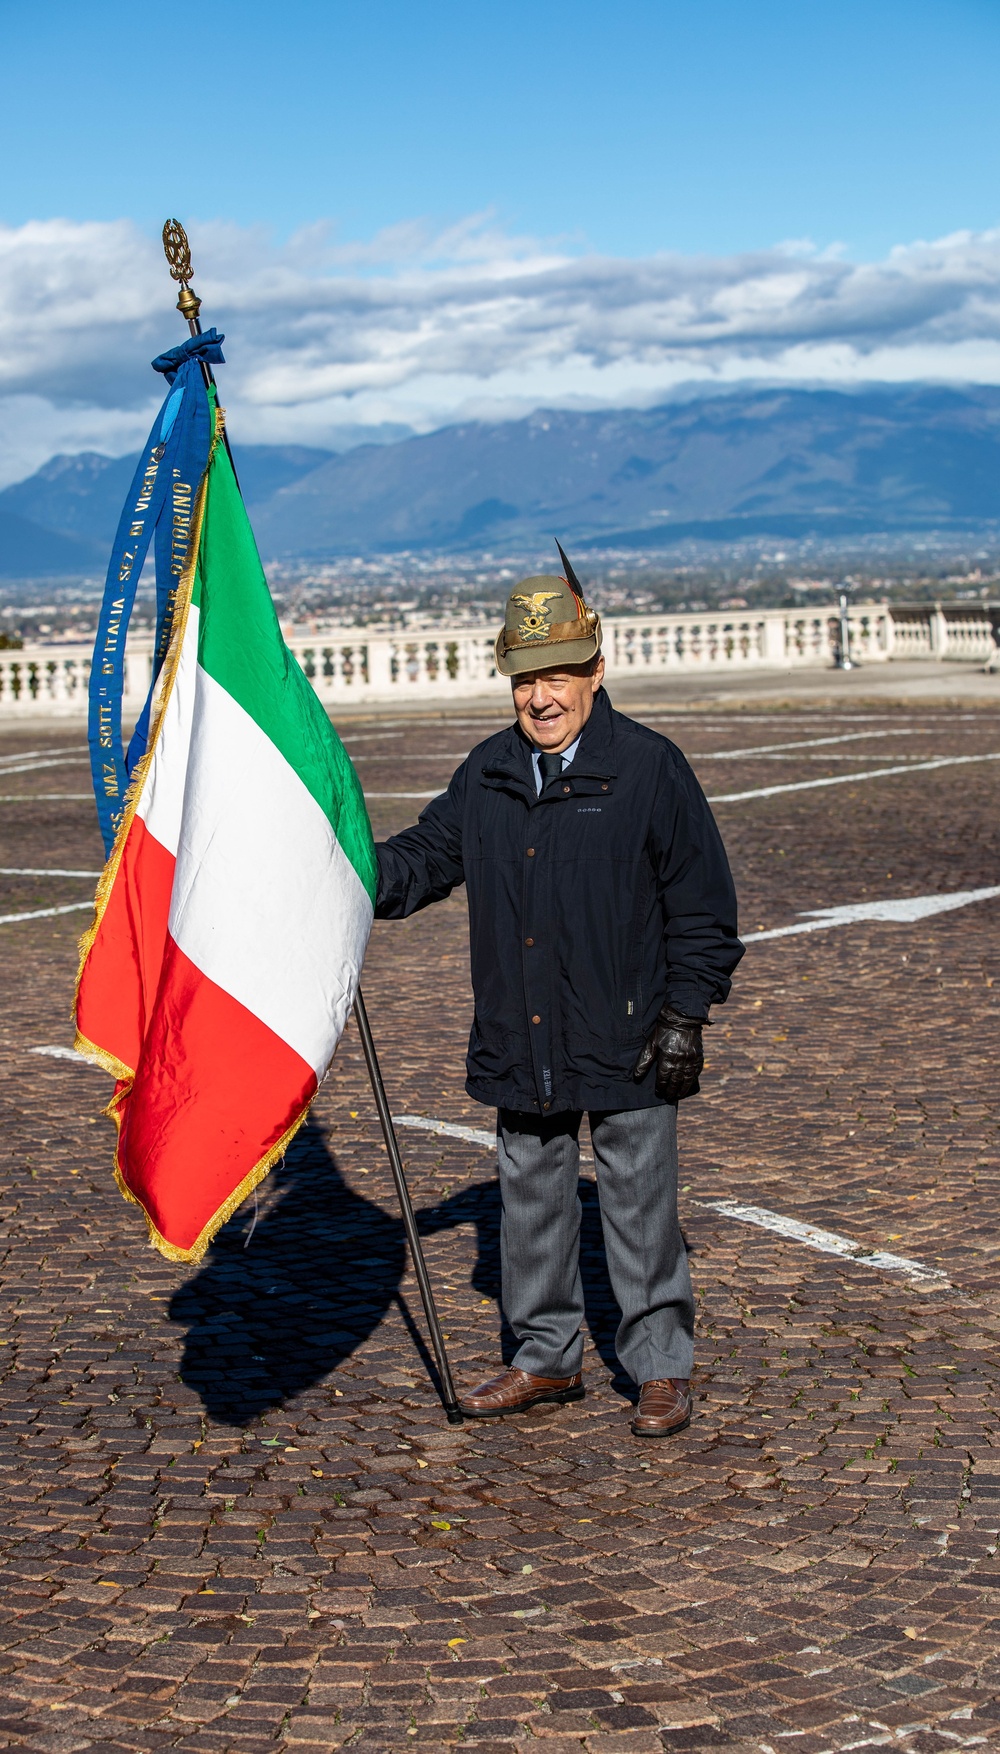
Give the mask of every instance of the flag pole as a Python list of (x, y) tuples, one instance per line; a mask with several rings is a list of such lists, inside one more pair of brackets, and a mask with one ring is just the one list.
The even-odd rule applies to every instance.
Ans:
[(354, 1004), (354, 1011), (390, 1164), (402, 1213), (403, 1221), (437, 1362), (443, 1401), (449, 1424), (462, 1424), (463, 1420), (452, 1376), (444, 1339), (425, 1260), (372, 1034), (360, 985)]
[[(359, 986), (354, 1003), (354, 1012), (407, 1237), (437, 1363), (443, 1404), (449, 1423), (460, 1425), (463, 1421), (420, 1238), (364, 1000)], [(193, 277), (189, 243), (184, 227), (175, 219), (168, 219), (162, 229), (162, 242), (171, 277), (181, 285), (176, 306), (188, 324), (191, 336), (201, 335), (200, 298), (191, 291), (190, 282)], [(206, 384), (215, 384), (210, 364), (202, 360)], [(238, 482), (225, 426), (222, 433), (233, 472)]]

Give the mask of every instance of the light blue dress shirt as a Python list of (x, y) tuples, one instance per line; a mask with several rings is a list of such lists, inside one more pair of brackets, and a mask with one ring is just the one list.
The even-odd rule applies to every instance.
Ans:
[[(536, 789), (536, 794), (540, 794), (542, 787), (542, 780), (539, 760), (540, 750), (532, 750), (532, 763)], [(578, 749), (582, 735), (582, 731), (580, 735), (562, 754), (562, 761), (563, 771), (572, 762)]]

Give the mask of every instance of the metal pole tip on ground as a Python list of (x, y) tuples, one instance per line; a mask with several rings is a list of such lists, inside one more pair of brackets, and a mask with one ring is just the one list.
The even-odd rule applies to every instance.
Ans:
[(440, 1380), (442, 1402), (449, 1423), (455, 1425), (464, 1423), (453, 1379), (408, 1188), (364, 1000), (359, 987), (354, 1006), (354, 1010), (383, 1135), (434, 1351)]

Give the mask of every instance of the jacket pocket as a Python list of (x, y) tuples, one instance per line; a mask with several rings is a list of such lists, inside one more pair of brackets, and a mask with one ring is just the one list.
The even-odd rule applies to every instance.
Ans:
[(507, 1081), (530, 1059), (526, 1046), (515, 1033), (484, 1021), (476, 1014), (471, 1028), (467, 1057), (467, 1068), (470, 1078), (487, 1081)]

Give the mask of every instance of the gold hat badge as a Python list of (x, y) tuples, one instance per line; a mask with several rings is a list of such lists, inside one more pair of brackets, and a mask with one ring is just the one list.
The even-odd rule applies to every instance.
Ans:
[(559, 599), (561, 593), (540, 591), (532, 594), (513, 594), (512, 601), (525, 607), (528, 612), (519, 624), (518, 633), (523, 641), (546, 639), (551, 631), (551, 612), (544, 607), (548, 601)]

